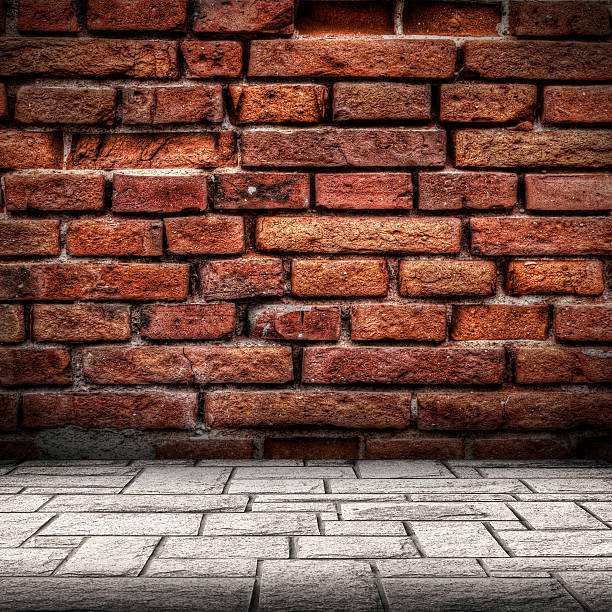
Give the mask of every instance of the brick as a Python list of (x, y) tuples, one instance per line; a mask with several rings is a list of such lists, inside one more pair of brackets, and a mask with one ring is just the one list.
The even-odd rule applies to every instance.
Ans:
[(537, 99), (537, 87), (533, 85), (515, 84), (453, 83), (442, 85), (440, 89), (440, 120), (447, 122), (494, 122), (501, 123), (515, 121), (530, 120), (534, 118)]
[(7, 38), (0, 42), (0, 76), (9, 77), (26, 76), (63, 77), (117, 77), (122, 76), (136, 78), (177, 78), (177, 43), (173, 41), (124, 40), (89, 38)]
[(263, 172), (238, 172), (240, 173), (217, 174), (213, 176), (214, 186), (213, 200), (215, 208), (224, 210), (277, 209), (301, 209), (308, 208), (310, 200), (310, 184), (308, 175), (299, 173)]
[(204, 216), (192, 217), (177, 217), (165, 219), (164, 223), (166, 234), (168, 252), (176, 254), (241, 254), (245, 248), (244, 223), (242, 217), (229, 216), (209, 214)]
[(537, 1), (510, 1), (509, 24), (510, 34), (517, 36), (555, 37), (560, 36), (604, 36), (610, 33), (608, 6), (606, 2), (552, 1), (541, 2)]
[(174, 123), (191, 123), (208, 122), (219, 123), (223, 121), (223, 104), (222, 87), (218, 85), (212, 86), (192, 86), (124, 88), (122, 94), (122, 120), (124, 124), (141, 124), (154, 125)]
[(89, 30), (115, 31), (138, 30), (164, 31), (175, 30), (184, 30), (185, 26), (187, 10), (187, 0), (88, 0), (87, 7), (87, 22)]
[(402, 296), (431, 297), (472, 295), (490, 295), (494, 293), (496, 284), (496, 266), (494, 262), (471, 260), (401, 260), (399, 270), (399, 291)]
[(106, 301), (115, 299), (124, 300), (183, 300), (187, 297), (189, 282), (189, 266), (182, 264), (126, 264), (64, 263), (66, 264), (0, 265), (0, 300), (58, 300), (62, 301), (85, 300), (97, 300)]
[(84, 220), (72, 221), (68, 226), (66, 237), (66, 247), (68, 254), (76, 256), (159, 256), (163, 254), (163, 229), (160, 221), (133, 220), (120, 221), (114, 220)]
[(266, 438), (264, 442), (264, 458), (269, 459), (359, 459), (359, 440), (355, 438)]
[(264, 251), (279, 251), (317, 253), (455, 253), (460, 251), (461, 225), (459, 219), (422, 219), (398, 217), (323, 217), (303, 216), (301, 217), (261, 217), (257, 220), (256, 233), (256, 249)]
[(419, 209), (426, 210), (459, 210), (463, 209), (486, 210), (499, 208), (506, 209), (513, 208), (517, 202), (517, 190), (518, 178), (515, 174), (496, 172), (420, 172), (419, 177)]
[(472, 454), (474, 459), (565, 459), (571, 457), (570, 449), (565, 441), (548, 438), (505, 438), (479, 439), (473, 441)]
[(366, 439), (365, 454), (366, 459), (429, 459), (433, 460), (444, 459), (462, 459), (464, 455), (464, 442), (460, 439), (416, 438), (379, 438), (381, 439)]
[(59, 220), (26, 220), (10, 218), (0, 220), (0, 256), (25, 256), (48, 255), (58, 255), (60, 251), (59, 240)]
[(543, 107), (542, 122), (556, 124), (581, 123), (612, 123), (612, 86), (588, 86), (582, 87), (553, 86), (543, 88)]
[(451, 337), (455, 340), (480, 340), (484, 339), (493, 340), (518, 339), (545, 340), (547, 336), (548, 316), (548, 307), (544, 305), (525, 306), (505, 305), (477, 305), (473, 306), (454, 306), (451, 327)]
[(382, 348), (308, 347), (303, 350), (302, 379), (303, 383), (326, 384), (352, 384), (356, 383), (387, 384), (417, 384), (421, 385), (438, 384), (497, 384), (502, 382), (505, 365), (505, 354), (503, 349), (457, 349), (435, 348)]
[(0, 305), (0, 343), (15, 343), (23, 341), (25, 338), (24, 311), (23, 306), (19, 305)]
[(0, 439), (0, 457), (13, 460), (21, 460), (34, 459), (38, 457), (38, 449), (35, 443), (31, 440), (23, 439), (19, 440), (13, 439)]
[(340, 336), (341, 322), (341, 313), (339, 307), (317, 306), (281, 306), (279, 307), (269, 308), (251, 315), (250, 337), (271, 340), (313, 341), (330, 340), (338, 340)]
[(254, 451), (253, 441), (248, 439), (208, 439), (192, 438), (190, 439), (169, 439), (155, 444), (155, 458), (160, 459), (249, 459), (253, 457)]
[(426, 120), (430, 118), (431, 110), (431, 87), (427, 85), (419, 85), (402, 83), (366, 82), (362, 83), (345, 82), (333, 84), (333, 121), (370, 120)]
[(79, 27), (76, 13), (74, 9), (74, 3), (70, 0), (19, 0), (18, 7), (18, 22), (17, 26), (20, 32), (79, 32)]
[[(18, 419), (17, 413), (18, 407), (18, 394), (14, 393), (5, 393), (0, 395), (0, 431), (14, 431), (17, 429)], [(3, 444), (0, 441), (0, 446)]]
[(598, 349), (571, 349), (553, 346), (547, 347), (517, 347), (514, 352), (515, 381), (521, 384), (559, 383), (601, 383), (612, 382), (612, 350)]
[(291, 34), (293, 30), (294, 6), (293, 0), (229, 0), (221, 3), (214, 0), (200, 0), (199, 14), (194, 26), (194, 31), (208, 33), (224, 33)]
[(110, 124), (114, 120), (116, 100), (116, 89), (108, 87), (87, 88), (22, 86), (17, 92), (15, 110), (15, 118), (18, 122), (27, 124), (38, 123), (51, 123), (91, 125), (96, 124)]
[(612, 342), (612, 307), (605, 305), (582, 306), (578, 305), (569, 305), (565, 306), (556, 306), (554, 316), (554, 331), (557, 338), (562, 340), (576, 342)]
[(347, 36), (364, 35), (390, 35), (394, 34), (393, 10), (389, 2), (381, 2), (362, 0), (358, 2), (321, 2), (317, 0), (303, 0), (297, 4), (296, 28), (300, 36), (316, 36), (343, 35)]
[(240, 42), (234, 41), (209, 41), (189, 40), (181, 42), (181, 50), (187, 65), (186, 78), (236, 77), (242, 73), (242, 46)]
[(541, 392), (491, 392), (452, 394), (418, 394), (418, 428), (426, 430), (441, 429), (460, 430), (465, 429), (476, 430), (514, 429), (519, 430), (569, 429), (584, 426), (609, 428), (612, 421), (612, 393), (569, 393), (545, 391)]
[(299, 393), (298, 392), (231, 392), (209, 393), (206, 397), (206, 414), (207, 424), (213, 428), (232, 427), (267, 427), (326, 426), (356, 429), (400, 429), (409, 425), (411, 397), (409, 393), (381, 393), (317, 392)]
[(214, 304), (158, 305), (143, 306), (140, 319), (141, 325), (140, 333), (144, 337), (157, 340), (164, 339), (174, 340), (197, 339), (217, 339), (226, 337), (232, 334), (236, 320), (236, 308), (234, 304), (224, 303)]
[(282, 260), (275, 258), (251, 256), (239, 259), (227, 260), (209, 261), (201, 265), (199, 269), (200, 285), (200, 296), (211, 299), (239, 299), (260, 296), (279, 296), (284, 294), (284, 278)]
[(351, 307), (351, 339), (360, 341), (397, 340), (432, 341), (440, 342), (446, 340), (446, 306), (430, 305), (432, 306), (395, 304), (359, 304)]
[(484, 255), (584, 255), (609, 253), (612, 249), (612, 218), (570, 218), (536, 217), (496, 218), (490, 217), (477, 219), (473, 218), (470, 222), (471, 231), (472, 253)]
[(68, 425), (91, 428), (140, 429), (193, 429), (196, 423), (197, 407), (197, 392), (181, 392), (163, 393), (150, 391), (137, 393), (111, 392), (75, 394), (69, 393), (38, 393), (24, 394), (23, 403), (23, 423), (25, 427), (39, 428), (60, 427)]
[(293, 294), (300, 297), (370, 297), (383, 296), (387, 294), (389, 278), (385, 261), (380, 259), (368, 260), (332, 260), (310, 259), (308, 260), (293, 260), (291, 281)]
[(206, 177), (202, 175), (187, 176), (181, 175), (135, 175), (117, 173), (113, 174), (113, 189), (112, 206), (113, 212), (124, 213), (168, 213), (206, 210), (207, 206), (207, 184)]
[(604, 174), (569, 174), (557, 175), (552, 174), (548, 175), (525, 175), (526, 203), (526, 208), (536, 210), (584, 210), (588, 211), (607, 210), (612, 209), (612, 175)]
[(602, 459), (608, 461), (612, 461), (612, 445), (609, 435), (603, 435), (601, 436), (589, 436), (581, 438), (577, 443), (576, 448), (576, 453), (577, 457), (585, 459)]
[(82, 172), (76, 173), (56, 171), (41, 171), (35, 172), (9, 174), (4, 176), (5, 202), (8, 210), (32, 210), (53, 212), (58, 211), (101, 211), (104, 207), (104, 199), (105, 181), (103, 175), (92, 172)]
[(455, 67), (456, 47), (454, 42), (447, 40), (356, 39), (345, 40), (301, 38), (303, 39), (258, 40), (252, 42), (248, 72), (249, 76), (364, 77), (429, 78), (438, 79), (451, 78)]
[(611, 43), (598, 43), (566, 41), (548, 41), (485, 40), (466, 42), (464, 46), (466, 74), (495, 79), (516, 78), (534, 80), (590, 80), (595, 81), (608, 80), (612, 65)]
[(0, 84), (0, 119), (9, 119), (9, 111), (7, 93), (6, 89), (6, 85), (4, 84)]
[(497, 27), (501, 20), (500, 7), (495, 4), (470, 4), (455, 2), (434, 3), (430, 2), (409, 2), (405, 8), (403, 18), (403, 32), (407, 34), (461, 36), (498, 36)]
[(520, 295), (538, 293), (569, 293), (581, 295), (600, 295), (604, 290), (603, 268), (600, 261), (590, 260), (540, 261), (513, 261), (508, 264), (506, 275), (506, 292), (515, 295)]
[(318, 207), (329, 209), (370, 210), (379, 210), (408, 209), (412, 208), (413, 193), (411, 173), (381, 173), (369, 172), (365, 173), (315, 174), (316, 198), (316, 203)]
[(57, 134), (49, 132), (22, 132), (10, 130), (0, 130), (0, 169), (14, 169), (61, 168), (63, 157), (63, 145), (61, 137)]
[(5, 386), (24, 385), (36, 385), (45, 384), (54, 385), (71, 384), (71, 362), (69, 350), (61, 349), (1, 349), (0, 354), (0, 384)]
[(245, 166), (282, 167), (302, 166), (321, 167), (417, 166), (443, 166), (446, 158), (446, 143), (445, 132), (437, 129), (387, 128), (341, 128), (322, 127), (316, 128), (263, 130), (254, 128), (245, 130), (242, 135), (242, 162)]
[(235, 158), (235, 143), (234, 134), (230, 132), (207, 132), (191, 133), (169, 132), (168, 133), (76, 134), (73, 137), (71, 152), (67, 162), (67, 168), (88, 169), (142, 168), (175, 168), (212, 167), (226, 165)]
[(38, 342), (85, 342), (121, 340), (127, 340), (131, 337), (129, 305), (98, 304), (72, 304), (68, 305), (48, 304), (35, 304), (33, 310), (33, 337)]

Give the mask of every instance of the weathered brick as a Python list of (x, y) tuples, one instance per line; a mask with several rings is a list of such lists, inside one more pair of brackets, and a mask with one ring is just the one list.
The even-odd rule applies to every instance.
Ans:
[(603, 268), (600, 261), (568, 260), (552, 261), (513, 261), (509, 263), (506, 274), (506, 291), (511, 294), (518, 295), (537, 293), (572, 293), (580, 295), (600, 295), (604, 289)]
[(607, 210), (612, 209), (612, 175), (604, 174), (552, 174), (548, 175), (526, 175), (525, 179), (526, 199), (526, 208), (534, 210)]
[(194, 31), (209, 33), (246, 33), (269, 34), (273, 33), (288, 34), (293, 33), (294, 4), (293, 0), (228, 0), (222, 3), (215, 0), (200, 0), (199, 14), (194, 26)]
[(503, 349), (407, 348), (384, 348), (306, 347), (303, 354), (302, 379), (303, 383), (329, 384), (377, 383), (382, 384), (453, 384), (457, 385), (474, 384), (497, 384), (502, 382), (505, 365), (505, 354)]
[(166, 31), (171, 30), (183, 30), (185, 26), (187, 10), (187, 0), (88, 0), (87, 7), (87, 22), (89, 29), (107, 31), (146, 30)]
[(554, 329), (557, 339), (576, 342), (612, 342), (612, 306), (604, 305), (593, 305), (589, 306), (575, 305), (565, 305), (555, 307), (554, 318)]
[(443, 166), (446, 158), (446, 141), (445, 132), (439, 129), (385, 128), (342, 128), (321, 127), (315, 128), (263, 130), (254, 128), (245, 130), (242, 135), (242, 162), (245, 166), (282, 167), (302, 166), (355, 167), (381, 166), (385, 167), (404, 166)]
[(18, 395), (15, 393), (4, 393), (0, 395), (0, 431), (14, 431), (17, 429), (18, 419)]
[(461, 225), (459, 219), (422, 219), (398, 217), (326, 217), (301, 216), (303, 217), (261, 217), (257, 220), (256, 233), (256, 249), (266, 251), (277, 251), (322, 253), (455, 253), (460, 251)]
[(85, 342), (121, 340), (127, 340), (131, 337), (129, 306), (125, 305), (97, 304), (72, 304), (68, 305), (46, 304), (35, 304), (33, 310), (33, 337), (38, 342)]
[(595, 434), (582, 437), (577, 441), (576, 448), (576, 456), (582, 459), (612, 460), (612, 445), (609, 434), (597, 435)]
[(297, 12), (295, 26), (300, 36), (333, 36), (378, 35), (390, 35), (394, 34), (393, 11), (391, 3), (368, 0), (360, 0), (356, 2), (321, 2), (317, 0), (302, 0), (297, 5)]
[(160, 459), (245, 459), (252, 458), (254, 453), (254, 445), (252, 440), (246, 439), (231, 439), (223, 438), (215, 439), (192, 438), (188, 439), (169, 439), (155, 444), (155, 458)]
[(5, 459), (18, 460), (34, 459), (38, 457), (38, 449), (35, 443), (30, 439), (13, 439), (0, 439), (0, 457)]
[(16, 169), (61, 168), (63, 157), (63, 145), (61, 135), (49, 132), (25, 132), (10, 130), (0, 130), (0, 169)]
[(445, 296), (474, 295), (490, 295), (495, 291), (496, 279), (496, 266), (494, 262), (471, 260), (401, 260), (399, 270), (399, 293), (404, 296), (432, 297)]
[(243, 253), (245, 246), (244, 223), (241, 217), (210, 214), (196, 217), (177, 217), (165, 219), (164, 223), (168, 245), (167, 249), (169, 253), (180, 254), (238, 254)]
[(0, 119), (8, 119), (9, 115), (8, 99), (7, 95), (6, 86), (3, 82), (0, 86)]
[(389, 276), (385, 261), (380, 259), (360, 260), (333, 260), (309, 259), (307, 260), (293, 260), (291, 281), (293, 294), (300, 297), (366, 297), (386, 296), (388, 288)]
[(187, 78), (236, 77), (242, 73), (242, 46), (240, 42), (234, 41), (211, 41), (189, 40), (181, 42), (181, 50), (187, 65)]
[(303, 393), (288, 392), (232, 392), (210, 393), (206, 395), (206, 419), (208, 425), (215, 428), (228, 427), (267, 427), (328, 426), (355, 429), (401, 429), (409, 425), (411, 397), (409, 393), (312, 392)]
[(520, 339), (542, 340), (546, 339), (548, 322), (548, 307), (544, 305), (526, 306), (504, 305), (476, 305), (472, 306), (454, 306), (451, 327), (451, 337), (455, 340), (478, 340), (487, 339), (491, 340)]
[(77, 17), (72, 0), (19, 0), (18, 7), (18, 30), (24, 32), (75, 32), (79, 31), (79, 27)]
[(55, 385), (70, 384), (72, 378), (70, 352), (64, 349), (1, 349), (0, 354), (0, 384), (5, 386), (24, 385), (37, 385), (44, 384)]
[(266, 438), (264, 442), (264, 458), (269, 459), (359, 459), (359, 440), (355, 438), (324, 438)]
[(446, 340), (446, 306), (430, 305), (378, 304), (361, 304), (351, 307), (351, 339), (361, 341), (394, 340), (441, 341)]
[(543, 109), (542, 122), (555, 124), (578, 123), (612, 123), (612, 86), (605, 86), (577, 86), (573, 87), (563, 86), (555, 86), (545, 87), (543, 93)]
[(0, 220), (0, 256), (9, 257), (48, 255), (58, 255), (60, 251), (59, 238), (59, 220), (26, 220), (10, 218)]
[(159, 256), (163, 254), (163, 229), (160, 221), (137, 220), (118, 221), (114, 220), (84, 220), (72, 221), (68, 226), (66, 237), (66, 247), (68, 254), (76, 256)]
[(15, 343), (20, 342), (25, 339), (24, 310), (22, 305), (0, 305), (0, 343)]
[(251, 322), (250, 337), (272, 340), (312, 341), (321, 340), (338, 340), (340, 335), (341, 319), (341, 313), (339, 307), (320, 306), (281, 306), (266, 309), (251, 315)]
[(470, 220), (472, 249), (472, 253), (484, 255), (576, 255), (604, 254), (612, 252), (612, 218), (572, 218), (534, 217), (499, 218), (488, 217)]
[(431, 459), (435, 460), (444, 459), (462, 459), (465, 453), (463, 440), (450, 438), (415, 438), (378, 438), (366, 440), (365, 451), (365, 459)]
[(478, 439), (473, 441), (472, 450), (473, 459), (565, 459), (571, 457), (571, 452), (567, 441), (551, 438), (506, 438)]
[(422, 2), (410, 2), (405, 5), (403, 20), (403, 33), (408, 34), (466, 36), (498, 36), (497, 27), (501, 19), (500, 8), (496, 3), (489, 4), (450, 2)]

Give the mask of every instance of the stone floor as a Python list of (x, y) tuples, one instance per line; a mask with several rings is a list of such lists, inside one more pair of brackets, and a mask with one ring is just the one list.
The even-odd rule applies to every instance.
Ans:
[(539, 610), (612, 610), (612, 466), (607, 462), (513, 461), (209, 461), (32, 461), (0, 464), (0, 608), (8, 610), (298, 610), (437, 610)]

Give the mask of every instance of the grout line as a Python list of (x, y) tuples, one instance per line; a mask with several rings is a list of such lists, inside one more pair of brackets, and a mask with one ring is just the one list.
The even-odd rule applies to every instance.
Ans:
[(154, 548), (151, 554), (139, 572), (138, 576), (143, 576), (154, 559), (157, 558), (161, 551), (165, 542), (167, 536), (162, 536)]
[(251, 597), (249, 604), (248, 612), (257, 612), (259, 609), (259, 601), (261, 584), (261, 580), (263, 572), (263, 560), (259, 559), (258, 558), (256, 566), (256, 572), (255, 579), (253, 585)]
[(513, 558), (517, 556), (508, 546), (500, 535), (496, 532), (488, 521), (485, 521), (481, 523), (489, 533), (495, 540), (503, 550), (507, 553), (509, 557)]
[(369, 563), (371, 571), (373, 575), (375, 584), (376, 585), (383, 609), (386, 612), (391, 609), (389, 603), (383, 584), (380, 573), (376, 564), (375, 561), (370, 561)]

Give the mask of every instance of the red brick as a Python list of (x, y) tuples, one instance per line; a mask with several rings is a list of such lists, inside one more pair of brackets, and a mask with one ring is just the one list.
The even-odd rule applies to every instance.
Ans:
[(206, 423), (213, 428), (234, 427), (296, 427), (307, 426), (316, 427), (325, 426), (355, 429), (402, 429), (410, 423), (411, 393), (305, 392), (286, 391), (282, 392), (229, 392), (209, 393), (206, 397)]
[(571, 457), (570, 450), (566, 441), (550, 438), (498, 438), (496, 439), (479, 439), (473, 441), (472, 452), (473, 459), (508, 459), (512, 460), (519, 459), (565, 459)]
[(173, 41), (120, 40), (112, 39), (83, 38), (6, 38), (0, 42), (0, 76), (10, 77), (24, 76), (65, 77), (118, 77), (122, 76), (136, 78), (177, 78), (177, 43)]
[(604, 174), (563, 174), (557, 175), (551, 174), (549, 175), (525, 175), (526, 203), (526, 208), (533, 210), (557, 210), (561, 211), (570, 210), (612, 210), (612, 175)]
[(612, 43), (598, 43), (566, 41), (549, 41), (484, 40), (466, 42), (464, 46), (466, 74), (495, 79), (513, 78), (535, 80), (590, 80), (595, 81), (608, 80), (612, 67)]
[(472, 306), (454, 306), (451, 327), (451, 337), (455, 340), (480, 340), (484, 339), (493, 340), (518, 339), (545, 340), (547, 335), (548, 317), (548, 307), (544, 305), (526, 306), (504, 305), (476, 305)]
[(90, 30), (117, 31), (134, 30), (155, 30), (159, 31), (178, 30), (184, 30), (185, 26), (187, 9), (187, 0), (88, 0), (87, 7), (87, 23)]
[(412, 181), (410, 173), (368, 173), (316, 174), (315, 179), (317, 207), (332, 209), (377, 210), (408, 209), (412, 208)]
[(240, 172), (214, 175), (214, 206), (218, 209), (238, 210), (259, 209), (301, 209), (308, 208), (310, 200), (310, 186), (308, 174), (290, 173)]
[(55, 385), (70, 384), (72, 379), (71, 372), (71, 360), (69, 351), (62, 349), (1, 349), (0, 354), (0, 384), (5, 386), (24, 385), (37, 385), (44, 384)]
[(570, 349), (554, 346), (545, 347), (517, 347), (514, 352), (515, 381), (521, 384), (557, 383), (601, 383), (612, 382), (612, 349)]
[(542, 122), (555, 124), (578, 123), (612, 123), (612, 86), (607, 86), (545, 87), (543, 93), (543, 111)]
[(207, 184), (206, 177), (202, 175), (190, 175), (186, 176), (176, 175), (135, 175), (116, 173), (113, 176), (113, 191), (112, 208), (114, 212), (125, 213), (168, 213), (205, 210), (207, 206)]
[(612, 306), (604, 305), (583, 306), (579, 305), (572, 305), (568, 306), (556, 306), (554, 316), (554, 329), (557, 339), (576, 342), (612, 342)]
[(446, 40), (358, 39), (335, 39), (304, 38), (298, 39), (258, 40), (252, 42), (248, 73), (252, 76), (362, 77), (432, 78), (437, 79), (451, 78), (454, 72), (456, 56), (456, 47), (454, 41)]
[(84, 220), (72, 221), (68, 226), (66, 238), (66, 247), (68, 254), (76, 256), (159, 256), (163, 254), (163, 229), (160, 221), (133, 220), (120, 221), (114, 220)]
[(460, 430), (464, 429), (479, 430), (512, 429), (521, 430), (567, 429), (584, 426), (609, 428), (612, 424), (612, 393), (594, 393), (532, 392), (465, 393), (461, 394), (418, 394), (418, 428), (427, 430), (440, 429)]
[(592, 459), (612, 461), (612, 441), (609, 434), (605, 434), (600, 436), (594, 435), (583, 437), (576, 443), (576, 456), (583, 459)]
[(497, 27), (501, 20), (500, 8), (498, 4), (470, 4), (455, 2), (408, 2), (405, 6), (403, 21), (403, 33), (408, 34), (464, 36), (498, 36)]
[(193, 86), (124, 88), (122, 94), (122, 120), (124, 124), (149, 124), (190, 123), (209, 122), (220, 123), (223, 119), (223, 105), (222, 88), (219, 84), (212, 86)]
[(612, 218), (572, 218), (532, 217), (498, 218), (488, 218), (470, 219), (471, 231), (472, 253), (484, 255), (575, 255), (606, 254), (612, 252)]
[(250, 337), (271, 340), (312, 341), (329, 340), (338, 340), (340, 336), (341, 320), (341, 313), (339, 307), (295, 306), (278, 306), (280, 307), (269, 308), (252, 315), (251, 322)]
[(366, 440), (366, 459), (429, 459), (433, 460), (446, 459), (462, 459), (465, 453), (463, 440), (450, 438), (445, 439), (441, 438), (381, 438)]
[(264, 442), (264, 458), (269, 459), (359, 459), (359, 440), (355, 438), (266, 438)]
[(236, 77), (242, 73), (242, 46), (240, 42), (234, 41), (211, 41), (189, 40), (181, 42), (181, 50), (187, 65), (186, 78)]
[(119, 340), (127, 340), (131, 337), (129, 305), (100, 304), (72, 304), (68, 305), (48, 304), (35, 304), (33, 310), (33, 337), (38, 342), (86, 342)]
[(168, 245), (167, 249), (169, 253), (180, 254), (238, 254), (244, 252), (245, 246), (244, 223), (242, 217), (229, 216), (209, 214), (204, 216), (192, 217), (177, 217), (165, 219), (164, 223)]
[(60, 135), (49, 132), (23, 132), (11, 130), (0, 130), (0, 169), (16, 169), (61, 168), (63, 157), (63, 143)]
[(301, 297), (369, 297), (386, 296), (388, 288), (389, 276), (385, 261), (380, 259), (360, 260), (334, 260), (308, 259), (308, 260), (292, 260), (292, 294)]
[(281, 167), (304, 166), (321, 167), (418, 166), (443, 166), (446, 158), (446, 133), (440, 129), (385, 128), (342, 128), (320, 127), (313, 128), (268, 130), (256, 129), (245, 130), (242, 135), (242, 163), (246, 166)]
[(82, 172), (76, 173), (56, 171), (41, 172), (34, 172), (9, 174), (4, 176), (5, 196), (5, 202), (8, 210), (33, 210), (49, 212), (60, 211), (79, 211), (84, 210), (101, 211), (104, 207), (104, 199), (105, 181), (103, 175), (91, 172)]
[(577, 260), (541, 261), (513, 261), (509, 263), (506, 275), (506, 291), (511, 294), (520, 295), (538, 293), (572, 293), (580, 295), (600, 295), (604, 289), (603, 269), (601, 262), (593, 260), (587, 261)]
[(0, 84), (0, 119), (9, 119), (9, 111), (7, 93), (5, 84)]
[(506, 209), (513, 208), (517, 202), (517, 191), (518, 177), (514, 174), (495, 172), (421, 172), (419, 176), (419, 208), (423, 210), (456, 210), (465, 209), (486, 210), (499, 208)]
[(502, 382), (505, 365), (505, 353), (503, 349), (396, 348), (386, 348), (306, 347), (303, 354), (302, 379), (303, 383), (326, 384), (352, 384), (359, 383), (382, 384), (408, 384), (412, 385), (447, 384), (459, 385), (470, 384), (497, 384)]
[(517, 36), (534, 36), (538, 37), (559, 36), (604, 36), (610, 33), (608, 6), (606, 2), (554, 1), (522, 1), (510, 1), (509, 26), (510, 34)]
[(367, 1), (361, 0), (357, 2), (321, 2), (317, 0), (302, 0), (297, 4), (296, 29), (300, 36), (315, 36), (344, 35), (352, 37), (362, 35), (390, 35), (394, 34), (393, 9), (390, 2)]
[(252, 256), (239, 259), (233, 259), (204, 262), (199, 268), (200, 284), (200, 296), (210, 299), (240, 299), (259, 296), (279, 296), (284, 294), (284, 278), (282, 260), (275, 258)]
[(214, 439), (192, 438), (190, 439), (171, 439), (155, 444), (155, 458), (160, 459), (248, 459), (253, 457), (254, 451), (253, 441), (248, 439), (230, 439), (224, 438)]
[(399, 270), (399, 293), (404, 296), (433, 297), (471, 295), (490, 295), (494, 293), (496, 282), (496, 266), (494, 262), (471, 260), (401, 260)]
[(58, 255), (60, 251), (59, 238), (59, 220), (26, 220), (10, 218), (0, 220), (0, 256), (10, 257), (15, 256)]
[(504, 122), (530, 120), (534, 118), (537, 99), (537, 87), (533, 85), (515, 84), (453, 83), (442, 85), (440, 89), (440, 120), (447, 122)]
[[(17, 413), (18, 409), (18, 394), (14, 393), (5, 393), (0, 395), (0, 431), (14, 431), (17, 429), (18, 419)], [(0, 441), (0, 446), (3, 444)]]
[(226, 303), (217, 303), (213, 304), (157, 305), (144, 306), (141, 312), (141, 335), (147, 338), (156, 339), (182, 340), (189, 339), (217, 339), (229, 336), (233, 332), (236, 320), (236, 308), (234, 304)]
[(365, 120), (424, 120), (429, 119), (431, 106), (431, 87), (427, 85), (421, 85), (401, 83), (367, 82), (362, 83), (345, 82), (333, 84), (333, 120), (338, 121)]
[(289, 34), (293, 32), (294, 0), (226, 0), (222, 2), (215, 0), (200, 0), (199, 14), (194, 26), (194, 31), (209, 33), (247, 33), (268, 34), (272, 33)]
[(18, 30), (24, 32), (79, 32), (79, 27), (77, 17), (72, 0), (19, 0), (18, 7)]
[(70, 393), (41, 393), (24, 394), (23, 403), (23, 423), (25, 427), (38, 428), (59, 427), (69, 425), (88, 428), (139, 429), (192, 429), (196, 426), (197, 408), (197, 392), (181, 392), (163, 393), (150, 391), (137, 393), (111, 392), (74, 394)]
[(189, 284), (189, 264), (128, 264), (64, 263), (66, 264), (0, 265), (0, 300), (58, 300), (62, 301), (85, 300), (99, 300), (104, 301), (116, 299), (123, 300), (184, 300), (187, 296)]
[(25, 338), (24, 311), (23, 306), (19, 305), (0, 305), (0, 343), (17, 343), (23, 341)]
[[(0, 439), (0, 458), (15, 460), (20, 460), (33, 459), (38, 457), (38, 450), (35, 444), (32, 440), (24, 439)], [(2, 12), (2, 9), (0, 9), (0, 16)]]
[(86, 134), (77, 134), (73, 136), (71, 152), (67, 162), (67, 167), (81, 169), (150, 168), (185, 168), (222, 166), (232, 162), (235, 156), (235, 143), (234, 134), (230, 132), (200, 132), (196, 133), (164, 132), (160, 133)]
[(392, 340), (441, 341), (446, 340), (446, 308), (442, 305), (433, 305), (377, 304), (361, 304), (352, 306), (351, 311), (351, 339), (361, 341)]

